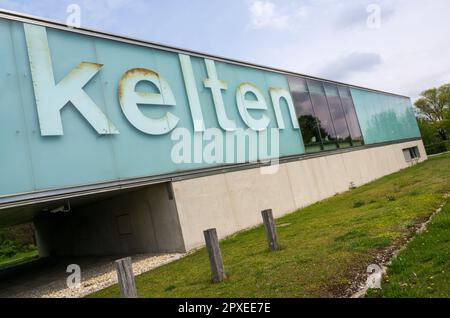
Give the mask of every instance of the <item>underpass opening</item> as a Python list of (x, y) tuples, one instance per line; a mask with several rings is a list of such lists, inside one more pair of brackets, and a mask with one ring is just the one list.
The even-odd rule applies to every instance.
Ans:
[[(74, 198), (33, 207), (29, 206), (21, 211), (16, 211), (17, 214), (23, 214), (24, 220), (32, 219), (36, 232), (36, 240), (40, 257), (57, 256), (94, 256), (117, 255), (129, 255), (145, 253), (167, 253), (184, 252), (185, 248), (175, 201), (170, 183), (161, 183), (133, 190), (124, 190), (111, 193)], [(0, 211), (0, 214), (9, 215), (8, 211)]]

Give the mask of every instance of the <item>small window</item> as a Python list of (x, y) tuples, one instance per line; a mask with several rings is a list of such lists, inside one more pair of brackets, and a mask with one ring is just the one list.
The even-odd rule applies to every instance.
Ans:
[(413, 160), (416, 159), (420, 158), (420, 154), (419, 150), (417, 146), (409, 148), (403, 150), (403, 153), (406, 161), (408, 162)]

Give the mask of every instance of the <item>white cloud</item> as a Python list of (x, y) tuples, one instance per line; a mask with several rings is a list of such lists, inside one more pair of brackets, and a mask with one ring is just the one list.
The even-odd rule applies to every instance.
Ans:
[(334, 60), (328, 64), (325, 65), (320, 72), (320, 75), (325, 77), (332, 78), (336, 80), (344, 81), (346, 79), (351, 75), (364, 72), (368, 72), (374, 70), (376, 66), (380, 65), (382, 61), (380, 54), (376, 53), (372, 53), (352, 52), (352, 53)]
[[(447, 17), (450, 7), (450, 0), (436, 0), (425, 3), (419, 0), (377, 1), (381, 7), (381, 25), (379, 29), (368, 28), (366, 22), (368, 15), (366, 9), (371, 0), (361, 0), (357, 2), (345, 2), (330, 0), (318, 0), (311, 2), (302, 2), (308, 11), (308, 16), (297, 21), (297, 28), (287, 36), (282, 29), (269, 40), (254, 49), (252, 58), (258, 63), (310, 75), (325, 76), (329, 79), (342, 80), (351, 84), (407, 95), (414, 99), (426, 88), (438, 86), (450, 81), (450, 41), (446, 41), (450, 27), (450, 21)], [(373, 67), (355, 69), (353, 64), (358, 64), (357, 56), (352, 56), (352, 52), (369, 52), (383, 58), (374, 60)]]
[[(142, 0), (76, 0), (82, 6), (82, 22), (84, 26), (170, 43), (174, 45), (208, 52), (310, 75), (323, 75), (330, 79), (340, 79), (352, 84), (404, 94), (414, 98), (424, 89), (450, 82), (450, 43), (447, 39), (450, 28), (450, 0), (436, 0), (425, 2), (421, 0), (356, 0), (352, 1), (332, 0), (258, 0), (197, 2), (199, 10), (179, 10), (187, 5), (185, 0), (175, 0), (167, 2)], [(65, 7), (74, 0), (0, 0), (0, 6), (64, 21), (66, 14)], [(375, 2), (381, 6), (381, 28), (367, 28), (369, 13), (366, 6)], [(353, 52), (372, 54), (361, 55)]]
[(80, 1), (81, 7), (84, 12), (85, 10), (87, 14), (91, 15), (91, 19), (92, 18), (97, 21), (102, 20), (110, 19), (113, 14), (112, 13), (116, 11), (124, 8), (132, 2), (129, 0), (112, 0), (94, 1), (84, 0)]
[(299, 7), (291, 8), (281, 8), (274, 3), (270, 1), (266, 0), (252, 0), (248, 8), (250, 17), (250, 24), (253, 29), (271, 28), (276, 29), (287, 29), (291, 28), (295, 26), (295, 19), (302, 18), (300, 17), (306, 16), (307, 12), (304, 8)]
[(75, 4), (80, 6), (81, 12), (81, 26), (87, 26), (83, 23), (86, 21), (94, 21), (96, 25), (112, 25), (117, 24), (117, 15), (113, 13), (119, 12), (130, 6), (131, 2), (135, 6), (138, 1), (124, 0), (101, 0), (96, 1), (88, 0), (80, 0), (76, 1), (72, 0), (65, 0), (59, 1), (49, 0), (31, 1), (23, 2), (12, 0), (0, 0), (0, 7), (4, 7), (14, 11), (23, 12), (28, 12), (33, 15), (52, 18), (56, 18), (62, 22), (65, 22), (65, 18), (69, 15), (66, 10), (69, 5)]

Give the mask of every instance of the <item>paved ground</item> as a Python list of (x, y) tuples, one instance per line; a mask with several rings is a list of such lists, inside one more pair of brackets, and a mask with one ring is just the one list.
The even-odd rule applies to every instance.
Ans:
[[(39, 298), (43, 297), (60, 298), (67, 297), (72, 298), (85, 296), (93, 292), (111, 285), (117, 282), (115, 270), (114, 260), (121, 257), (116, 257), (88, 258), (90, 257), (76, 258), (68, 258), (48, 259), (31, 262), (13, 270), (0, 272), (0, 297), (30, 297)], [(143, 254), (132, 256), (133, 268), (135, 275), (145, 272), (157, 267), (180, 258), (185, 254)], [(67, 288), (66, 280), (70, 274), (65, 272), (69, 264), (78, 264), (81, 269), (81, 287), (72, 289)]]

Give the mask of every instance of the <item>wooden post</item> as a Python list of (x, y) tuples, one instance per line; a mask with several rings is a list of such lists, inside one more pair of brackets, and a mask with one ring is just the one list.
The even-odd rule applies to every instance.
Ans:
[(268, 242), (269, 248), (269, 249), (273, 251), (281, 249), (280, 248), (280, 247), (276, 230), (275, 223), (273, 217), (272, 209), (268, 209), (261, 212), (264, 224)]
[(204, 231), (204, 235), (208, 254), (211, 268), (212, 280), (214, 283), (218, 283), (226, 279), (226, 274), (224, 268), (223, 262), (219, 245), (218, 240), (217, 232), (215, 228)]
[(136, 289), (132, 266), (131, 257), (120, 259), (115, 261), (119, 287), (120, 289), (120, 293), (122, 298), (137, 298), (137, 294)]

